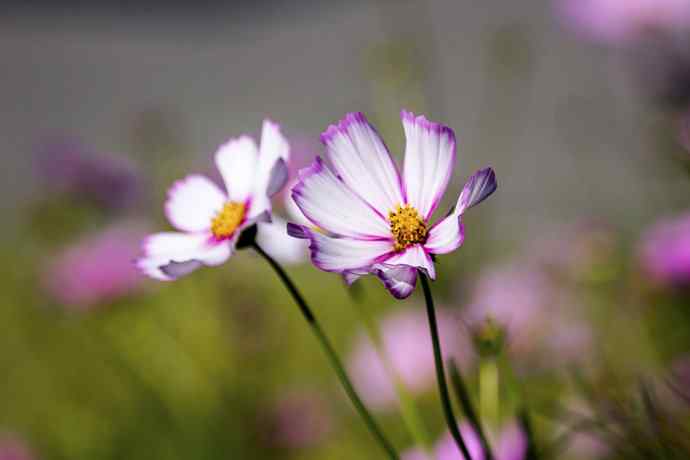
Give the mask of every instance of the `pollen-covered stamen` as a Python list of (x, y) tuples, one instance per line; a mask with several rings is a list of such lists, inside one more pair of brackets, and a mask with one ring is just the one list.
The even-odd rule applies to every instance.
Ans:
[(420, 216), (417, 210), (409, 204), (402, 205), (398, 205), (395, 210), (390, 211), (388, 218), (390, 225), (391, 232), (395, 240), (394, 246), (394, 250), (398, 252), (414, 245), (426, 242), (428, 231), (426, 223)]
[(211, 223), (211, 231), (214, 236), (219, 239), (230, 237), (243, 221), (245, 215), (246, 207), (244, 203), (234, 202), (227, 202), (214, 218)]

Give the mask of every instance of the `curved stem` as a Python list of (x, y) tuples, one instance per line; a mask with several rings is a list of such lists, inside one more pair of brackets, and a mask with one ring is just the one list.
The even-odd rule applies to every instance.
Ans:
[(446, 380), (442, 354), (433, 300), (428, 280), (426, 276), (423, 272), (419, 271), (419, 276), (422, 286), (426, 303), (429, 324), (434, 354), (436, 373), (443, 410), (447, 425), (453, 438), (455, 441), (465, 460), (472, 460), (471, 456), (465, 444), (461, 434), (454, 414)]
[(255, 242), (251, 244), (253, 249), (263, 257), (275, 271), (297, 304), (301, 312), (323, 349), (335, 372), (351, 401), (369, 429), (391, 460), (398, 460), (399, 456), (367, 409), (358, 395), (332, 345), (322, 329), (315, 316), (294, 284), (280, 265)]

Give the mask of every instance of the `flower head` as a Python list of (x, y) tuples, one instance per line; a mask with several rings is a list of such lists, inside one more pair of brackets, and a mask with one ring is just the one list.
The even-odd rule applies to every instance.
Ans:
[(284, 186), (287, 178), (288, 143), (281, 133), (277, 124), (267, 120), (263, 124), (260, 148), (251, 137), (245, 135), (222, 144), (215, 155), (216, 164), (224, 181), (226, 190), (221, 190), (213, 181), (202, 175), (191, 175), (175, 183), (169, 191), (165, 207), (168, 220), (180, 232), (167, 232), (151, 235), (144, 241), (143, 248), (144, 256), (137, 261), (138, 267), (149, 276), (161, 280), (172, 280), (187, 274), (204, 265), (213, 266), (221, 264), (227, 260), (234, 251), (242, 231), (258, 222), (270, 220), (271, 206), (270, 198)]
[(139, 196), (141, 185), (141, 179), (134, 164), (124, 157), (92, 152), (75, 141), (63, 140), (45, 144), (37, 153), (36, 162), (36, 172), (47, 184), (61, 192), (65, 192), (81, 200), (89, 200), (100, 206), (115, 210), (122, 209), (134, 204)]
[(558, 12), (565, 23), (579, 33), (594, 40), (608, 43), (617, 44), (640, 38), (648, 32), (660, 31), (673, 32), (690, 26), (690, 3), (686, 0), (559, 0), (557, 4)]
[(639, 258), (643, 270), (654, 282), (666, 285), (687, 285), (690, 281), (690, 213), (678, 217), (665, 219), (655, 225), (643, 236), (639, 251)]
[(142, 280), (142, 276), (132, 264), (132, 260), (136, 255), (137, 244), (144, 232), (139, 224), (114, 226), (96, 235), (89, 235), (74, 245), (67, 248), (52, 260), (43, 276), (43, 283), (50, 294), (57, 300), (72, 309), (85, 310), (105, 302), (127, 295), (136, 289)]
[(23, 440), (13, 435), (5, 434), (0, 434), (0, 460), (33, 460), (35, 457), (29, 448)]
[(401, 115), (407, 143), (402, 175), (383, 142), (362, 113), (349, 114), (336, 125), (331, 126), (321, 135), (331, 166), (327, 166), (319, 156), (310, 167), (300, 171), (299, 183), (293, 188), (292, 197), (312, 226), (292, 224), (287, 227), (291, 236), (309, 239), (313, 264), (325, 271), (340, 273), (350, 282), (365, 274), (373, 274), (379, 277), (394, 296), (401, 299), (409, 296), (415, 287), (418, 269), (434, 280), (435, 270), (432, 255), (450, 253), (462, 244), (465, 232), (460, 218), (466, 210), (482, 201), (497, 189), (493, 169), (487, 168), (476, 172), (466, 184), (453, 211), (446, 217), (432, 225), (431, 220), (452, 175), (455, 161), (455, 135), (450, 128), (403, 110)]
[[(491, 443), (496, 460), (524, 460), (527, 449), (527, 440), (522, 430), (514, 423), (510, 423), (502, 429), (495, 443)], [(484, 460), (486, 456), (476, 432), (467, 422), (460, 425), (461, 434), (470, 454), (471, 460)], [(452, 436), (448, 433), (436, 444), (433, 454), (433, 460), (453, 460), (463, 458)], [(429, 457), (419, 450), (413, 449), (403, 454), (402, 460), (428, 460)]]
[[(384, 318), (380, 325), (382, 345), (382, 350), (392, 369), (410, 391), (414, 393), (421, 393), (433, 387), (435, 380), (435, 368), (425, 313), (416, 307), (395, 312)], [(357, 339), (348, 364), (354, 382), (368, 406), (383, 410), (393, 407), (397, 401), (393, 377), (389, 372), (378, 350), (365, 334), (361, 334)], [(458, 318), (453, 316), (452, 312), (441, 308), (437, 312), (439, 329), (445, 359), (454, 358), (461, 366), (468, 365), (473, 356), (466, 351), (470, 349), (467, 337), (461, 333), (461, 325)]]

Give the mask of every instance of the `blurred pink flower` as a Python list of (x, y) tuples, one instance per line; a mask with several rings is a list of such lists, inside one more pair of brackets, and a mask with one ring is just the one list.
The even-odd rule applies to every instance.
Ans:
[(684, 285), (690, 283), (690, 214), (686, 213), (681, 216), (663, 219), (649, 229), (642, 237), (639, 250), (639, 260), (643, 271), (651, 278), (653, 282), (665, 285)]
[[(527, 440), (521, 429), (514, 422), (506, 425), (494, 442), (490, 444), (496, 460), (524, 460), (527, 448)], [(402, 455), (402, 460), (454, 460), (463, 459), (462, 455), (450, 434), (446, 434), (437, 444), (434, 450), (434, 456), (430, 459), (421, 449), (412, 449)], [(470, 454), (472, 460), (485, 460), (485, 454), (477, 434), (469, 424), (463, 423), (460, 428), (461, 434)]]
[(52, 296), (69, 308), (77, 310), (86, 310), (100, 303), (104, 303), (129, 294), (138, 287), (143, 278), (133, 263), (138, 251), (139, 243), (144, 232), (140, 224), (124, 224), (107, 229), (101, 233), (87, 236), (55, 257), (48, 265), (48, 269), (43, 273), (43, 284)]
[[(414, 393), (420, 393), (434, 387), (435, 381), (435, 368), (426, 315), (422, 307), (395, 311), (380, 322), (380, 331), (383, 343), (383, 347), (392, 367), (409, 390)], [(348, 366), (355, 386), (359, 391), (366, 404), (373, 408), (381, 410), (392, 408), (398, 402), (394, 385), (378, 352), (366, 335), (362, 332), (357, 339), (350, 357)], [(473, 357), (469, 340), (457, 318), (449, 311), (441, 308), (437, 310), (439, 331), (445, 356), (455, 358), (461, 367), (469, 365)]]
[(270, 412), (271, 441), (279, 446), (296, 449), (312, 446), (319, 443), (333, 430), (333, 420), (328, 410), (327, 404), (317, 393), (302, 391), (289, 393), (276, 403)]
[(31, 460), (35, 458), (34, 456), (25, 442), (16, 436), (7, 434), (0, 434), (0, 460)]
[(573, 316), (577, 309), (570, 292), (558, 285), (538, 266), (527, 262), (493, 268), (481, 275), (472, 295), (471, 300), (463, 314), (464, 320), (471, 330), (476, 333), (489, 319), (503, 329), (507, 351), (515, 360), (518, 368), (526, 368), (537, 369), (542, 366), (560, 365), (566, 362), (579, 361), (586, 357), (591, 346), (591, 332), (588, 325)]
[(60, 192), (68, 193), (78, 200), (89, 200), (100, 206), (106, 207), (110, 209), (121, 209), (133, 205), (140, 196), (141, 188), (141, 178), (134, 164), (125, 157), (105, 154), (91, 151), (75, 141), (67, 140), (60, 140), (45, 144), (37, 153), (36, 160), (36, 172), (43, 183)]
[(621, 44), (641, 38), (647, 33), (658, 31), (671, 34), (690, 26), (690, 1), (686, 0), (557, 0), (556, 5), (557, 14), (566, 26), (585, 38), (609, 44)]

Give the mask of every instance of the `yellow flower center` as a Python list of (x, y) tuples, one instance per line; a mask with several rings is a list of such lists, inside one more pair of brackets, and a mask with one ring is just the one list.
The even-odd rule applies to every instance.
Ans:
[(211, 225), (211, 230), (214, 236), (219, 239), (226, 238), (232, 235), (237, 228), (242, 222), (245, 215), (246, 208), (244, 203), (232, 202), (227, 202), (213, 219)]
[(388, 216), (390, 224), (391, 233), (395, 239), (394, 250), (399, 252), (411, 246), (425, 242), (428, 235), (428, 231), (426, 223), (420, 216), (417, 210), (409, 204), (402, 205), (398, 205), (395, 210), (390, 211)]

